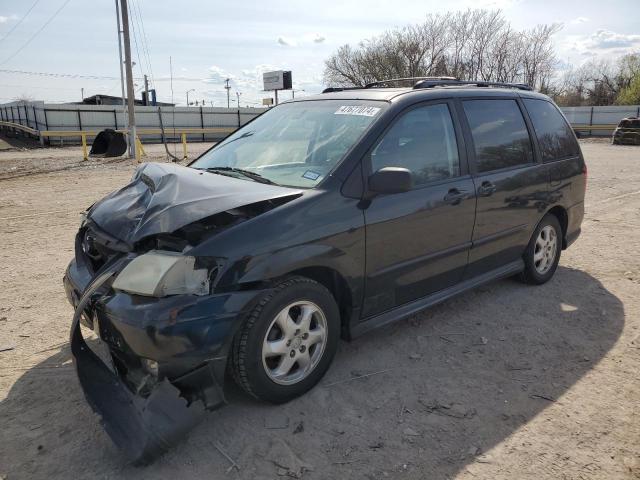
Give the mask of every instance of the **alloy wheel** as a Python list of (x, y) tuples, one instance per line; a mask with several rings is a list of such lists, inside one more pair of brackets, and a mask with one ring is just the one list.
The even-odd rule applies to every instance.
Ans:
[(289, 385), (300, 382), (307, 377), (317, 365), (322, 357), (327, 342), (327, 322), (323, 311), (314, 303), (307, 301), (299, 301), (290, 304), (281, 310), (272, 321), (267, 331), (263, 342), (262, 353), (263, 366), (268, 377), (276, 383), (283, 385)]
[(553, 265), (557, 252), (557, 234), (555, 228), (551, 225), (547, 225), (541, 229), (535, 243), (534, 254), (534, 265), (537, 272), (542, 275), (546, 274)]

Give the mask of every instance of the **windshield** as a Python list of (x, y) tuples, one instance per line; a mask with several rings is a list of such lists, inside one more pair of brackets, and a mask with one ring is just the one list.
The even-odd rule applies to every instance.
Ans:
[(328, 175), (386, 106), (385, 102), (350, 100), (322, 100), (283, 104), (268, 111), (249, 124), (239, 129), (193, 163), (191, 168), (206, 169), (222, 174), (288, 186), (308, 188), (314, 187)]

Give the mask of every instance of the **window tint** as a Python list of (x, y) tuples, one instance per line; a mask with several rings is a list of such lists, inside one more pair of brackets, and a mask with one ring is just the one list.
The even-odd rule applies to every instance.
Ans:
[(463, 102), (464, 108), (471, 130), (475, 149), (476, 161), (478, 172), (484, 172), (533, 162), (533, 155), (531, 143), (525, 123), (518, 105), (515, 100), (470, 100)]
[(539, 144), (543, 161), (546, 161), (579, 155), (579, 149), (571, 128), (553, 104), (544, 100), (529, 99), (525, 99), (524, 103), (531, 119)]
[(454, 177), (460, 174), (459, 160), (455, 133), (449, 109), (446, 103), (415, 108), (402, 116), (381, 139), (371, 154), (372, 170), (374, 172), (384, 167), (390, 166), (407, 168), (412, 172), (415, 185), (420, 185), (434, 181)]

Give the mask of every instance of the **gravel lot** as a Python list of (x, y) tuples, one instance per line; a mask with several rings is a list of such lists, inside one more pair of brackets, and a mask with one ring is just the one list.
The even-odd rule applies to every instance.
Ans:
[[(563, 256), (555, 279), (541, 287), (525, 286), (511, 280), (499, 281), (458, 297), (410, 319), (372, 333), (352, 343), (342, 342), (334, 364), (320, 385), (301, 398), (281, 406), (262, 405), (230, 387), (228, 406), (208, 415), (183, 443), (148, 468), (126, 466), (85, 401), (71, 364), (67, 338), (72, 314), (60, 281), (71, 254), (80, 211), (129, 179), (135, 166), (128, 160), (82, 160), (79, 147), (0, 152), (0, 351), (0, 380), (0, 479), (30, 478), (271, 479), (284, 476), (318, 479), (330, 478), (471, 479), (640, 479), (640, 148), (581, 140), (589, 170), (586, 216), (581, 237)], [(162, 146), (148, 146), (148, 160), (163, 160)], [(207, 146), (195, 144), (188, 147), (194, 154)], [(240, 467), (232, 469), (221, 449)]]

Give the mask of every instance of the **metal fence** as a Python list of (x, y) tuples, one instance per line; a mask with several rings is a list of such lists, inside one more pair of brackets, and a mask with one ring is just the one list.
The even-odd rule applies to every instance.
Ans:
[(568, 120), (576, 131), (583, 135), (604, 136), (610, 136), (621, 119), (628, 117), (640, 117), (640, 106), (636, 105), (622, 106), (562, 107), (561, 109)]
[[(0, 126), (11, 127), (6, 124), (21, 125), (28, 128), (22, 130), (43, 140), (59, 143), (81, 143), (81, 135), (70, 136), (71, 132), (86, 131), (89, 138), (105, 128), (121, 129), (125, 128), (125, 117), (120, 106), (95, 105), (47, 104), (41, 101), (33, 102), (14, 102), (0, 105)], [(232, 109), (212, 107), (166, 107), (136, 106), (136, 121), (142, 142), (157, 142), (161, 140), (160, 127), (160, 115), (168, 141), (180, 141), (184, 132), (188, 141), (216, 141), (265, 111), (261, 108), (240, 108)], [(581, 135), (609, 136), (620, 120), (626, 117), (640, 117), (640, 105), (624, 106), (564, 107), (562, 110), (574, 129)]]
[[(47, 104), (41, 101), (34, 102), (14, 102), (0, 105), (0, 121), (23, 126), (38, 131), (41, 138), (46, 138), (51, 142), (79, 143), (82, 136), (68, 136), (72, 132), (86, 131), (89, 137), (106, 128), (125, 129), (126, 119), (120, 106), (102, 105)], [(136, 125), (141, 132), (140, 137), (143, 142), (156, 142), (161, 140), (160, 127), (160, 115), (164, 127), (166, 138), (170, 141), (181, 141), (181, 131), (188, 129), (187, 137), (188, 141), (215, 141), (225, 136), (230, 131), (243, 125), (264, 111), (262, 108), (240, 108), (232, 109), (212, 107), (170, 107), (136, 106)], [(59, 137), (54, 134), (61, 131)]]

